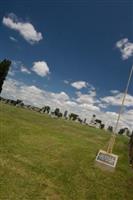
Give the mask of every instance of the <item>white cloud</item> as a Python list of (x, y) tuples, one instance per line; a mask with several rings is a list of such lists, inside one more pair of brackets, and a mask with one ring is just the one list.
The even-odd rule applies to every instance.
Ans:
[(10, 76), (14, 76), (17, 71), (18, 73), (19, 68), (21, 65), (22, 64), (21, 61), (12, 61), (11, 66), (9, 69), (8, 75)]
[(31, 74), (31, 73), (26, 67), (22, 65), (20, 71), (21, 69), (21, 72), (29, 74)]
[(100, 111), (100, 108), (99, 107), (92, 104), (82, 103), (84, 104), (80, 104), (79, 106), (84, 109), (90, 111), (95, 111), (93, 112)]
[(99, 103), (99, 101), (96, 96), (96, 91), (91, 90), (93, 91), (90, 90), (88, 94), (82, 94), (80, 91), (76, 92), (77, 98), (76, 100), (77, 102), (83, 104), (81, 103), (86, 104), (92, 104)]
[(46, 76), (50, 73), (49, 68), (46, 62), (44, 61), (37, 61), (39, 62), (34, 62), (33, 65), (32, 70), (37, 74), (42, 77)]
[(2, 95), (8, 98), (15, 99), (21, 99), (27, 104), (29, 104), (42, 107), (42, 106), (47, 105), (49, 105), (53, 107), (62, 105), (69, 100), (69, 96), (64, 92), (57, 93), (49, 92), (46, 91), (39, 88), (34, 85), (30, 85), (30, 86), (27, 85), (22, 82), (20, 82), (10, 78), (8, 78), (4, 83), (3, 89), (2, 91)]
[(85, 94), (77, 93), (78, 98), (75, 100), (79, 103), (84, 104), (94, 104), (95, 102), (94, 98), (90, 95), (89, 94)]
[(19, 41), (15, 38), (11, 36), (8, 38), (14, 42), (18, 42)]
[(79, 105), (75, 102), (73, 101), (69, 101), (69, 99), (66, 103), (67, 105), (71, 107), (77, 106)]
[(42, 77), (46, 76), (50, 73), (49, 68), (46, 62), (45, 61), (41, 61), (35, 62), (33, 63), (33, 67), (30, 69), (29, 69), (26, 67), (25, 66), (21, 61), (12, 61), (12, 63), (9, 73), (9, 75), (14, 75), (16, 73), (20, 72), (24, 73), (31, 74), (31, 71), (30, 70), (34, 71), (34, 72), (40, 76), (42, 76)]
[(118, 94), (120, 92), (117, 90), (111, 90), (110, 92), (113, 94)]
[(37, 32), (33, 25), (29, 22), (23, 22), (18, 20), (17, 16), (12, 13), (7, 16), (8, 17), (3, 17), (3, 20), (2, 21), (4, 25), (11, 29), (18, 31), (23, 38), (28, 42), (31, 44), (37, 43), (38, 42), (43, 39), (41, 32)]
[(82, 110), (85, 112), (90, 111), (96, 112), (101, 110), (100, 109), (96, 104), (99, 102), (96, 98), (96, 91), (90, 91), (89, 94), (83, 94), (80, 92), (76, 92), (77, 98), (75, 100), (78, 104), (79, 107), (83, 109)]
[(90, 90), (89, 92), (89, 96), (94, 97), (96, 97), (96, 90)]
[[(101, 101), (109, 105), (116, 106), (120, 106), (122, 104), (122, 100), (124, 95), (123, 93), (119, 93), (114, 96), (108, 96), (101, 98)], [(128, 94), (127, 93), (124, 105), (127, 107), (129, 107), (133, 106), (133, 96)]]
[(15, 72), (10, 70), (8, 72), (9, 77), (10, 76), (14, 76), (15, 74)]
[(58, 100), (60, 100), (63, 101), (61, 100), (65, 101), (69, 100), (69, 96), (64, 92), (59, 92), (61, 93), (51, 93), (52, 98), (54, 98)]
[(103, 103), (99, 103), (98, 106), (101, 108), (107, 108), (108, 106), (108, 105)]
[(122, 59), (125, 60), (132, 56), (133, 56), (133, 43), (129, 42), (127, 38), (123, 38), (125, 39), (122, 39), (116, 43), (116, 46), (120, 51), (122, 55)]
[(17, 60), (13, 60), (11, 64), (12, 66), (12, 68), (17, 69), (22, 65), (22, 62)]
[(64, 80), (65, 85), (66, 84), (69, 84), (69, 81), (68, 80)]
[(88, 83), (84, 81), (79, 81), (71, 83), (71, 86), (79, 90), (83, 88), (86, 88), (88, 85)]
[(24, 73), (31, 74), (30, 70), (26, 68), (22, 62), (20, 61), (14, 61), (16, 60), (12, 61), (12, 63), (8, 73), (9, 76), (13, 76), (17, 73), (20, 72)]

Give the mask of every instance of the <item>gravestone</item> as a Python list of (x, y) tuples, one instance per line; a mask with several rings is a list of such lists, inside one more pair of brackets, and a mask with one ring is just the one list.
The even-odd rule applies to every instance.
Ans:
[(107, 151), (100, 150), (97, 155), (96, 158), (96, 165), (103, 169), (111, 171), (114, 171), (117, 163), (118, 157), (117, 155), (110, 153), (105, 152)]

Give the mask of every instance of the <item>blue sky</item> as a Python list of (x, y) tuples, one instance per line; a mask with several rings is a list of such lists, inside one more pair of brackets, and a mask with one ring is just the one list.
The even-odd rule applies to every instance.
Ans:
[[(12, 67), (3, 90), (3, 96), (12, 97), (11, 91), (14, 90), (14, 98), (21, 98), (26, 102), (38, 105), (42, 105), (44, 100), (44, 105), (46, 101), (52, 106), (60, 106), (63, 110), (68, 106), (69, 110), (81, 113), (83, 117), (88, 117), (95, 112), (101, 117), (108, 115), (114, 117), (119, 109), (120, 103), (122, 96), (132, 64), (133, 46), (133, 16), (132, 12), (133, 8), (132, 1), (128, 0), (115, 2), (110, 0), (92, 1), (87, 0), (55, 1), (30, 0), (16, 1), (8, 1), (0, 0), (0, 60), (7, 58), (13, 61)], [(123, 124), (127, 126), (131, 124), (131, 117), (133, 113), (133, 79), (131, 81), (124, 113), (125, 116)], [(26, 92), (28, 88), (36, 96), (37, 89), (41, 91), (41, 99), (31, 98), (36, 101), (29, 102)], [(18, 93), (24, 86), (25, 92)], [(57, 99), (53, 103), (51, 98)], [(50, 97), (51, 93), (55, 96)]]

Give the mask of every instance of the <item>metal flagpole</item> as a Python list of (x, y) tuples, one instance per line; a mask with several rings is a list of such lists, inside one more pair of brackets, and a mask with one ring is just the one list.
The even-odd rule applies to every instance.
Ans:
[(116, 124), (114, 130), (114, 132), (109, 142), (109, 144), (107, 150), (108, 153), (112, 153), (113, 148), (115, 143), (116, 135), (116, 133), (120, 119), (123, 109), (125, 100), (128, 90), (131, 79), (133, 72), (133, 65), (132, 65), (128, 80), (125, 92), (124, 91), (124, 95), (122, 101), (122, 102), (118, 116)]

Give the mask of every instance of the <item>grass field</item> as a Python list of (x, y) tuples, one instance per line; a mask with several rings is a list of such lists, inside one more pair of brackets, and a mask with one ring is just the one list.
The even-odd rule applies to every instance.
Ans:
[(81, 125), (80, 124), (60, 119), (53, 119), (46, 115), (45, 115), (0, 103), (0, 200), (80, 200), (133, 200), (133, 170), (128, 165), (128, 139), (122, 136), (117, 137), (114, 153), (119, 154), (119, 161), (115, 172), (113, 173), (102, 171), (94, 165), (95, 156), (98, 150), (105, 147), (110, 136), (110, 134), (100, 130)]

